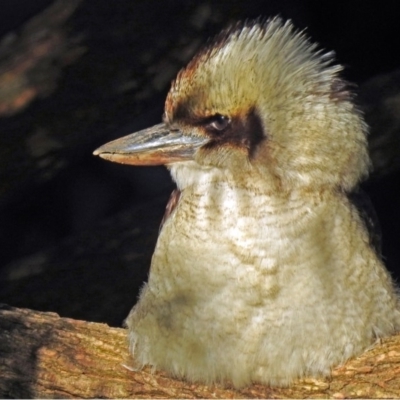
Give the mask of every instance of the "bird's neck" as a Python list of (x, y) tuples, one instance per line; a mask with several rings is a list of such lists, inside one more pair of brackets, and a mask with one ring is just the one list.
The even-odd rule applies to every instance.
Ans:
[(197, 164), (189, 162), (170, 167), (171, 174), (181, 192), (199, 202), (199, 206), (204, 206), (207, 202), (221, 209), (228, 208), (244, 209), (249, 208), (266, 207), (271, 210), (276, 209), (282, 211), (288, 208), (299, 207), (303, 206), (309, 208), (317, 204), (323, 203), (336, 194), (331, 188), (302, 187), (290, 189), (284, 186), (280, 180), (254, 168), (243, 171), (233, 171), (215, 168), (199, 168)]

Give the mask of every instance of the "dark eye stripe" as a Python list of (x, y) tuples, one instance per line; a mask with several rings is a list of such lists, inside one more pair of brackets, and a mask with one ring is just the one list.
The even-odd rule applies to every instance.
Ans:
[[(228, 120), (228, 122), (224, 129), (219, 130), (212, 126), (211, 124), (216, 121), (215, 116), (208, 118), (205, 128), (211, 140), (205, 147), (210, 148), (214, 148), (228, 144), (231, 145), (236, 145), (242, 148), (246, 148), (250, 158), (254, 156), (259, 144), (264, 140), (267, 139), (267, 134), (264, 130), (263, 124), (256, 110), (253, 108), (243, 117), (235, 116)], [(204, 125), (204, 121), (201, 125)]]

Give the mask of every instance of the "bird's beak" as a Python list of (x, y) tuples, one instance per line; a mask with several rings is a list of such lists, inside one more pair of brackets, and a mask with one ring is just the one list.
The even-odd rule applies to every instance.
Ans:
[(162, 123), (143, 130), (112, 141), (96, 149), (93, 154), (114, 162), (142, 166), (171, 164), (179, 161), (192, 160), (195, 152), (199, 147), (207, 142), (207, 138), (185, 135), (179, 130), (169, 128), (166, 124)]

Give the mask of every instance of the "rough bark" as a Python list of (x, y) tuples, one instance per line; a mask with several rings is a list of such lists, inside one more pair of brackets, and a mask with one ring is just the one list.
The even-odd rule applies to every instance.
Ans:
[(71, 0), (67, 2), (61, 0), (57, 0), (51, 6), (28, 22), (18, 33), (11, 33), (5, 36), (0, 42), (0, 116), (10, 116), (25, 109), (35, 98), (47, 96), (56, 88), (56, 81), (63, 67), (72, 63), (83, 53), (84, 49), (78, 45), (80, 38), (71, 36), (66, 24), (82, 0)]
[(360, 356), (333, 370), (332, 377), (323, 379), (303, 379), (286, 388), (276, 388), (257, 385), (238, 390), (234, 389), (228, 385), (200, 385), (177, 380), (161, 372), (152, 372), (149, 366), (140, 371), (134, 371), (128, 368), (131, 362), (127, 349), (126, 333), (124, 329), (114, 328), (101, 324), (64, 318), (52, 313), (43, 313), (25, 309), (18, 309), (3, 305), (0, 309), (0, 396), (11, 398), (203, 398), (387, 398), (400, 397), (400, 335), (384, 339)]

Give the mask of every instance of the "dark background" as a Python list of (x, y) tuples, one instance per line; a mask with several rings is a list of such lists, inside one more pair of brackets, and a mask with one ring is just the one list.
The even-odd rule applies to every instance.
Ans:
[[(23, 162), (18, 158), (10, 162), (0, 184), (12, 188), (4, 193), (0, 201), (0, 276), (2, 273), (0, 300), (11, 305), (58, 312), (63, 316), (107, 322), (118, 326), (135, 301), (139, 287), (145, 278), (164, 205), (173, 186), (164, 168), (132, 168), (105, 162), (92, 156), (90, 152), (106, 141), (159, 122), (169, 84), (163, 84), (141, 102), (128, 90), (120, 92), (110, 90), (124, 84), (130, 64), (136, 72), (138, 59), (156, 44), (169, 41), (166, 48), (172, 49), (188, 28), (187, 22), (193, 9), (204, 5), (209, 23), (199, 24), (199, 44), (234, 20), (279, 14), (285, 18), (291, 18), (300, 29), (307, 28), (308, 34), (324, 48), (335, 51), (339, 62), (346, 66), (345, 78), (360, 85), (371, 77), (398, 69), (400, 65), (398, 42), (400, 35), (399, 12), (394, 0), (368, 1), (350, 0), (346, 2), (306, 0), (254, 1), (133, 1), (86, 0), (78, 9), (72, 21), (71, 32), (84, 34), (81, 40), (87, 51), (78, 61), (62, 70), (54, 92), (36, 100), (19, 114), (0, 119), (1, 134), (9, 138), (1, 143), (10, 151), (25, 144), (17, 133), (20, 119), (31, 121), (30, 125), (46, 126), (51, 119), (51, 127), (69, 125), (70, 132), (79, 132), (79, 139), (62, 153), (63, 166), (45, 180), (29, 174), (21, 180), (19, 169), (12, 163)], [(399, 170), (373, 177), (363, 185), (373, 202), (380, 220), (383, 234), (383, 256), (394, 277), (399, 278), (400, 254)], [(25, 23), (53, 2), (45, 0), (2, 0), (0, 14), (0, 36), (19, 31)], [(92, 104), (90, 119), (78, 118), (78, 110)], [(10, 279), (11, 270), (24, 270), (24, 265), (28, 271), (25, 275)], [(172, 77), (185, 62), (178, 60), (174, 66)], [(70, 120), (63, 115), (70, 110), (74, 110)], [(92, 117), (96, 113), (105, 115), (104, 119)], [(135, 251), (129, 254), (130, 240)], [(137, 263), (132, 271), (129, 265)]]

